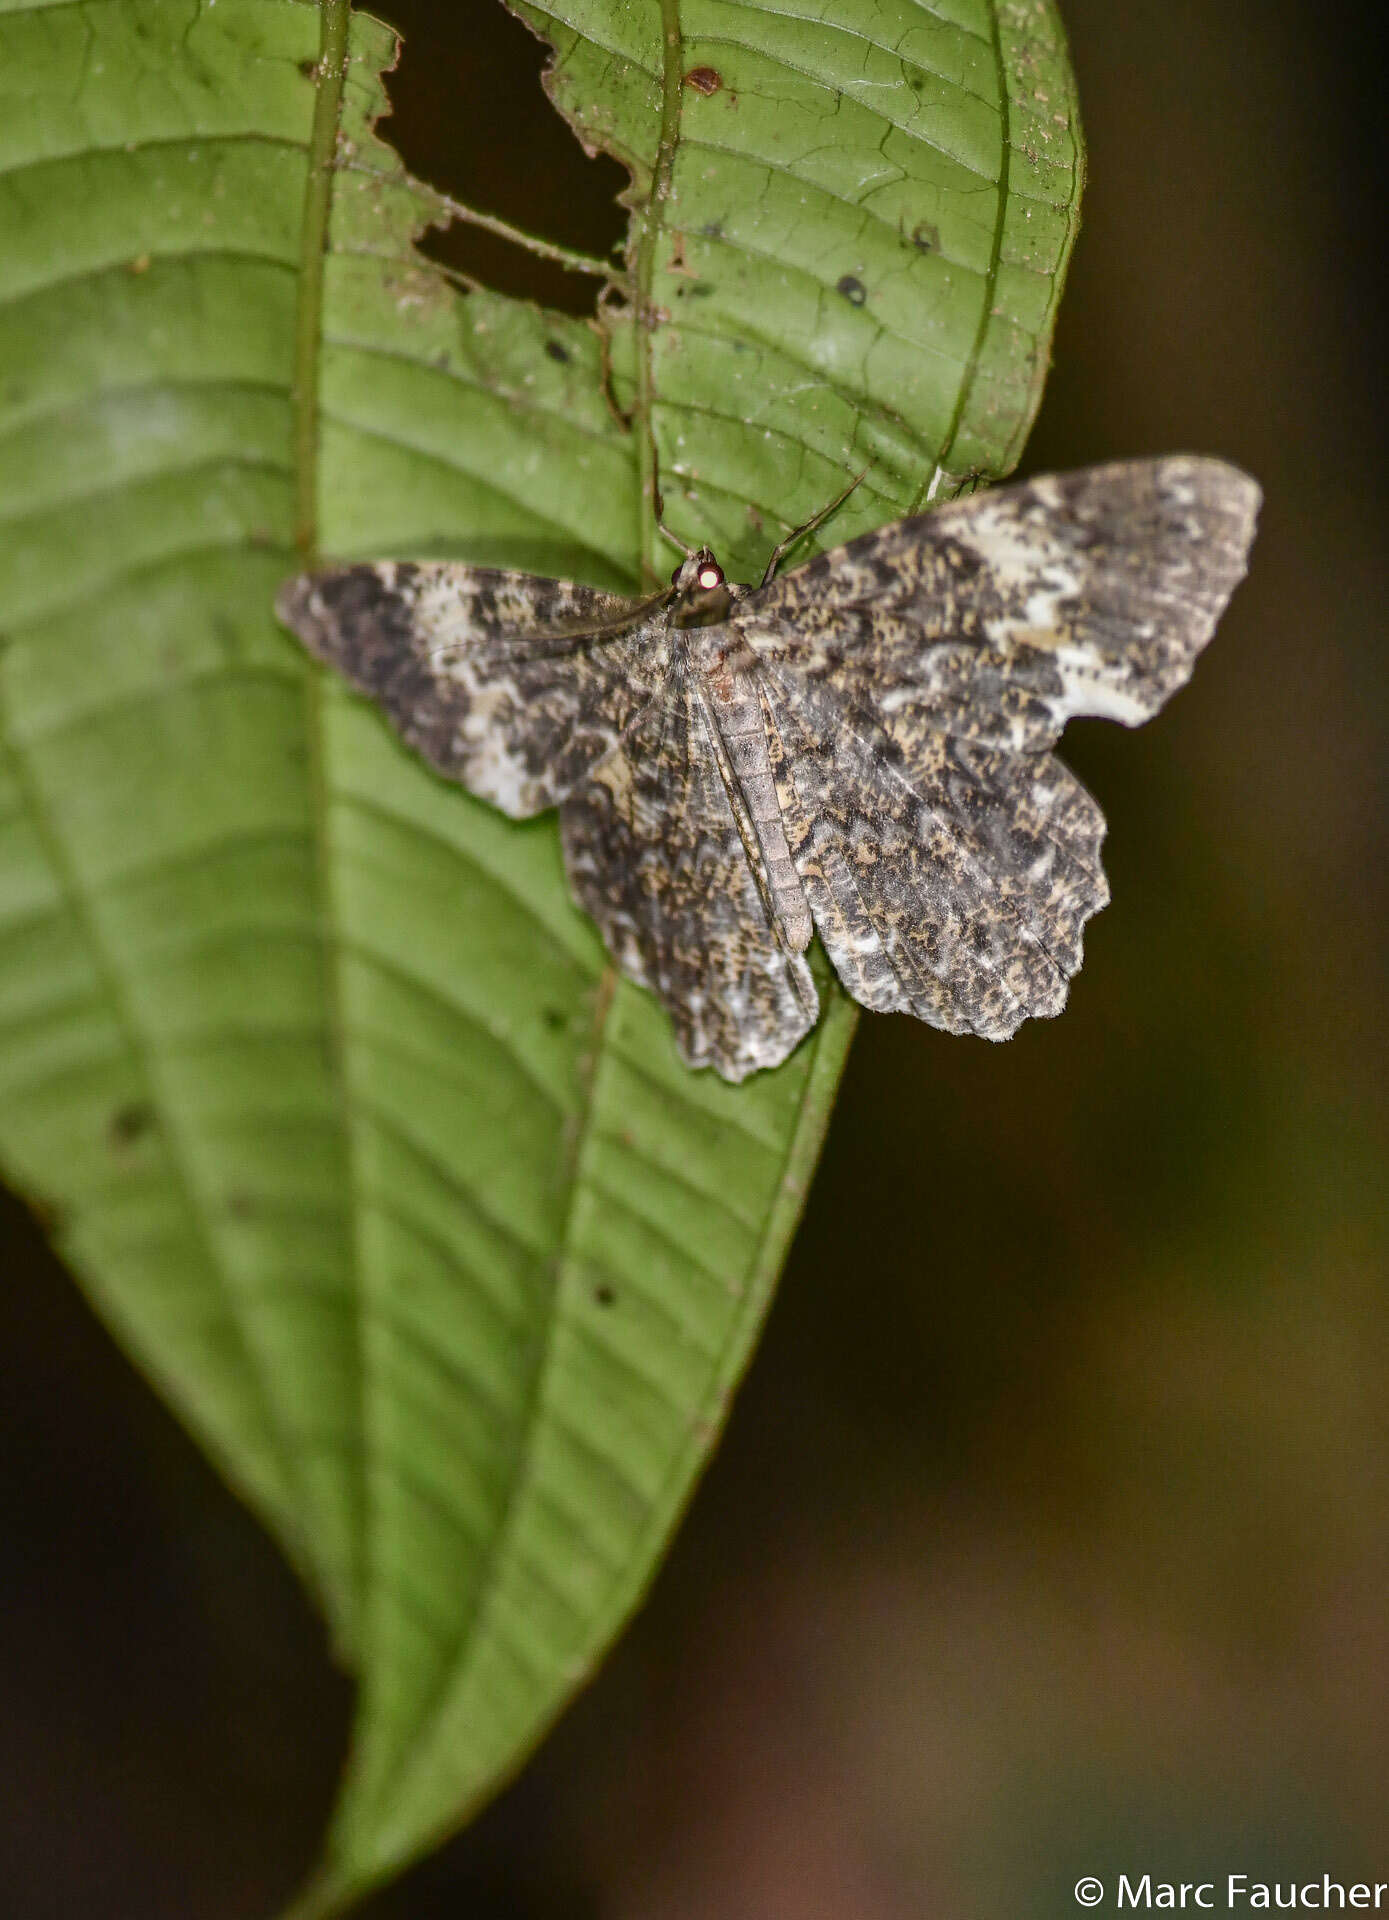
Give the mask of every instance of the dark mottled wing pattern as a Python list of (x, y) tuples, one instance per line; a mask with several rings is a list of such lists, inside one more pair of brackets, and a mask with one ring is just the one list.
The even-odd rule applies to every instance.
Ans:
[(1051, 754), (1020, 760), (940, 734), (925, 737), (910, 757), (864, 731), (817, 688), (788, 676), (770, 703), (781, 744), (780, 780), (795, 860), (820, 937), (843, 983), (859, 1002), (878, 1011), (905, 1011), (949, 1031), (1007, 1038), (1026, 1017), (1058, 1013), (1080, 960), (1083, 923), (1109, 896), (1098, 856), (1105, 825), (1098, 806), (1067, 768)]
[(553, 806), (611, 752), (665, 687), (672, 659), (666, 621), (652, 604), (574, 584), (452, 563), (384, 563), (346, 567), (299, 577), (282, 590), (276, 609), (307, 647), (379, 703), (405, 739), (434, 766), (513, 817), (525, 817)]
[(1084, 922), (1109, 899), (1099, 854), (1105, 825), (1098, 805), (1048, 749), (1069, 717), (1086, 712), (1138, 724), (1183, 683), (1243, 570), (1259, 494), (1251, 481), (1219, 461), (1175, 459), (1093, 469), (983, 495), (874, 533), (818, 559), (739, 604), (736, 620), (765, 673), (768, 711), (778, 732), (779, 787), (796, 862), (819, 934), (846, 988), (868, 1007), (905, 1010), (947, 1030), (1005, 1039), (1028, 1017), (1057, 1014), (1081, 959)]
[(925, 731), (943, 732), (1002, 751), (1027, 752), (1053, 745), (1067, 719), (1088, 714), (1136, 725), (1151, 717), (1185, 680), (1245, 568), (1259, 497), (1256, 483), (1224, 462), (1192, 456), (1111, 464), (985, 492), (873, 532), (790, 573), (739, 604), (738, 623), (759, 657), (821, 682), (908, 748)]
[(656, 991), (670, 1011), (681, 1053), (690, 1066), (713, 1065), (731, 1081), (782, 1061), (818, 1018), (818, 997), (807, 962), (777, 940), (719, 765), (711, 714), (697, 675), (681, 670), (664, 705), (653, 707), (614, 753), (562, 804), (561, 825), (566, 866), (575, 898), (592, 916), (627, 977)]
[(712, 612), (693, 597), (698, 556), (675, 593), (646, 603), (528, 576), (438, 563), (346, 567), (291, 582), (278, 609), (307, 645), (380, 703), (404, 737), (439, 769), (517, 817), (559, 804), (569, 883), (626, 973), (665, 1001), (685, 1060), (735, 1079), (782, 1060), (818, 1017), (815, 987), (801, 951), (813, 921), (844, 984), (867, 1007), (906, 1010), (947, 1030), (1005, 1038), (1028, 1016), (1058, 1013), (1080, 960), (1083, 924), (1106, 900), (1100, 808), (1050, 750), (1068, 718), (1087, 713), (1138, 725), (1184, 682), (1244, 568), (1259, 497), (1253, 481), (1220, 461), (1174, 458), (1102, 467), (989, 492), (874, 532), (759, 589), (726, 589)]

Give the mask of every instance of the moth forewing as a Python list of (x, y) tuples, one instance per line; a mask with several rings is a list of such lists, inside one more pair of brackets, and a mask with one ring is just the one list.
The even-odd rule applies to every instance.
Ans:
[(1151, 718), (1186, 680), (1245, 570), (1260, 499), (1258, 485), (1236, 468), (1216, 460), (1177, 455), (1159, 460), (1117, 463), (983, 494), (940, 510), (942, 530), (976, 558), (991, 590), (979, 616), (990, 649), (1033, 678), (1058, 730), (1067, 719), (1084, 715), (1136, 726)]
[(812, 560), (744, 601), (737, 617), (755, 652), (832, 687), (904, 743), (912, 730), (934, 730), (1004, 751), (1031, 751), (1054, 744), (1067, 719), (1086, 713), (1140, 725), (1184, 682), (1245, 568), (1259, 500), (1257, 484), (1218, 459), (1177, 456), (1113, 464), (982, 492), (878, 530)]
[(386, 563), (332, 569), (298, 578), (282, 591), (276, 608), (313, 654), (337, 668), (380, 706), (402, 737), (435, 768), (513, 817), (526, 817), (554, 806), (613, 749), (664, 689), (671, 668), (664, 595), (635, 599), (579, 584), (445, 562)]

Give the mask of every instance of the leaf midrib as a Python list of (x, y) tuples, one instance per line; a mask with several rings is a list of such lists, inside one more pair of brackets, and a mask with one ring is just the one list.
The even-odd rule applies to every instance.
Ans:
[[(805, 1043), (812, 1054), (796, 1122), (783, 1147), (778, 1192), (741, 1283), (740, 1309), (731, 1317), (710, 1378), (714, 1407), (706, 1405), (702, 1418), (719, 1423), (722, 1412), (718, 1399), (728, 1392), (728, 1356), (737, 1351), (760, 1322), (765, 1293), (775, 1278), (775, 1254), (802, 1208), (806, 1192), (804, 1170), (817, 1150), (843, 1058), (858, 1020), (858, 1007), (844, 994), (831, 993), (821, 1019)], [(647, 1535), (670, 1525), (669, 1487), (685, 1484), (691, 1497), (694, 1491), (688, 1471), (688, 1456), (706, 1446), (700, 1419), (691, 1420), (686, 1446), (671, 1458), (660, 1493), (648, 1501)], [(636, 1551), (613, 1577), (594, 1617), (608, 1621), (630, 1604), (649, 1574), (649, 1557)], [(570, 1695), (567, 1689), (553, 1700), (542, 1724), (533, 1730), (536, 1740), (563, 1710)], [(494, 1781), (458, 1811), (458, 1824), (465, 1824), (495, 1788)], [(411, 1758), (414, 1765), (428, 1750), (421, 1737)], [(631, 1070), (630, 1058), (621, 1055), (623, 1070)]]
[[(346, 1238), (358, 1430), (365, 1443), (353, 1452), (355, 1484), (351, 1491), (352, 1537), (349, 1542), (350, 1594), (339, 1596), (340, 1636), (350, 1644), (360, 1642), (365, 1598), (366, 1504), (369, 1479), (363, 1465), (369, 1431), (365, 1388), (360, 1183), (356, 1132), (347, 1087), (341, 950), (332, 827), (332, 797), (327, 770), (327, 704), (330, 694), (325, 675), (305, 662), (304, 694), (312, 839), (322, 923), (322, 961), (330, 1076), (337, 1108), (346, 1182)], [(349, 0), (321, 0), (319, 61), (304, 194), (295, 331), (291, 443), (294, 492), (294, 544), (304, 566), (312, 566), (317, 554), (319, 397), (324, 282), (332, 197), (332, 176), (348, 56)]]
[(415, 1728), (410, 1745), (399, 1752), (372, 1796), (372, 1806), (380, 1820), (420, 1764), (426, 1764), (434, 1735), (447, 1714), (453, 1694), (468, 1669), (470, 1651), (479, 1645), (475, 1629), (487, 1609), (497, 1588), (496, 1574), (511, 1548), (519, 1514), (532, 1483), (540, 1423), (537, 1416), (545, 1400), (559, 1318), (558, 1303), (569, 1275), (574, 1211), (579, 1195), (585, 1150), (592, 1133), (599, 1084), (609, 1060), (604, 1041), (618, 979), (610, 962), (596, 982), (588, 1071), (581, 1092), (563, 1179), (563, 1218), (551, 1262), (550, 1306), (544, 1320), (542, 1340), (531, 1374), (519, 1427), (520, 1442), (513, 1460), (505, 1500), (475, 1580), (471, 1603), (457, 1624), (454, 1647), (446, 1663), (447, 1676), (428, 1712)]
[(654, 434), (653, 335), (655, 321), (652, 298), (656, 248), (664, 227), (664, 212), (670, 193), (683, 105), (682, 40), (678, 0), (660, 0), (662, 36), (661, 117), (647, 200), (642, 210), (634, 270), (637, 329), (637, 386), (633, 430), (637, 433), (641, 499), (638, 504), (640, 567), (644, 589), (660, 584), (654, 556), (660, 480)]
[[(295, 546), (306, 568), (317, 562), (319, 431), (323, 420), (333, 417), (321, 402), (325, 272), (330, 233), (334, 163), (342, 105), (350, 23), (348, 0), (323, 0), (319, 71), (305, 191), (295, 349), (294, 424)], [(366, 1187), (359, 1161), (356, 1117), (370, 1109), (350, 1088), (342, 976), (345, 951), (335, 878), (341, 858), (335, 849), (327, 730), (329, 705), (337, 697), (328, 675), (311, 667), (305, 684), (315, 845), (322, 905), (329, 1043), (346, 1163), (352, 1268), (349, 1281), (355, 1305), (355, 1357), (363, 1460), (373, 1452), (373, 1424), (365, 1361), (365, 1264), (361, 1240)], [(450, 1688), (458, 1679), (458, 1660), (494, 1586), (494, 1572), (506, 1553), (531, 1476), (538, 1426), (534, 1414), (543, 1401), (557, 1317), (553, 1309), (546, 1318), (544, 1341), (535, 1366), (502, 1517), (476, 1581), (474, 1603), (460, 1623), (447, 1667)], [(617, 981), (609, 962), (597, 982), (589, 1061), (565, 1172), (563, 1223), (552, 1262), (554, 1296), (564, 1284), (584, 1147), (592, 1125), (596, 1087), (604, 1062), (604, 1032)], [(357, 1614), (365, 1635), (370, 1524), (370, 1475), (358, 1484), (354, 1566)], [(376, 1806), (387, 1804), (400, 1779), (408, 1776), (448, 1700), (444, 1691), (408, 1749), (399, 1755), (374, 1796)]]
[(980, 315), (968, 360), (959, 385), (955, 406), (936, 458), (934, 474), (923, 480), (911, 504), (911, 513), (919, 512), (933, 498), (941, 477), (951, 474), (951, 461), (968, 409), (994, 313), (995, 301), (1008, 213), (1012, 150), (1012, 105), (1003, 53), (999, 11), (995, 5), (989, 12), (1000, 119), (1000, 156), (994, 229)]

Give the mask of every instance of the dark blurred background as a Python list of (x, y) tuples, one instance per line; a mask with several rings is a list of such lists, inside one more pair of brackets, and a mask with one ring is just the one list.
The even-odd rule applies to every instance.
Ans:
[[(719, 1453), (645, 1612), (525, 1775), (468, 1833), (371, 1906), (372, 1920), (928, 1920), (1060, 1920), (1078, 1876), (1389, 1879), (1389, 1292), (1386, 1271), (1383, 719), (1386, 495), (1381, 270), (1387, 199), (1377, 7), (1278, 0), (1064, 0), (1090, 143), (1090, 185), (1048, 392), (1024, 471), (1177, 448), (1219, 452), (1247, 466), (1268, 492), (1254, 567), (1191, 690), (1143, 733), (1074, 725), (1066, 753), (1107, 807), (1114, 906), (1094, 924), (1070, 1009), (997, 1050), (896, 1020), (863, 1020), (814, 1192), (763, 1343)], [(104, 1336), (18, 1204), (0, 1202), (3, 1512), (0, 1528), (0, 1901), (22, 1920), (258, 1920), (305, 1869), (333, 1789), (350, 1702), (288, 1572)], [(592, 251), (618, 238), (617, 167), (587, 160), (535, 88), (541, 48), (489, 0), (394, 0), (377, 8), (409, 33), (388, 131), (417, 170), (502, 214)], [(459, 234), (440, 250), (501, 286), (572, 303), (589, 287)]]

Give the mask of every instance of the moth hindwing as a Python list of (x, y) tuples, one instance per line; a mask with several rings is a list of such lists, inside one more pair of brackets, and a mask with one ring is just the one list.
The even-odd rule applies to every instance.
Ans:
[(1005, 1039), (1028, 1017), (1058, 1013), (1081, 960), (1083, 924), (1109, 897), (1099, 855), (1105, 824), (1097, 804), (1051, 750), (1068, 718), (1091, 714), (1139, 725), (1184, 682), (1245, 568), (1260, 493), (1248, 476), (1218, 460), (1176, 457), (1103, 466), (984, 492), (869, 533), (755, 588), (728, 582), (707, 548), (677, 567), (669, 589), (642, 600), (516, 573), (444, 563), (380, 562), (300, 576), (280, 594), (279, 614), (309, 648), (377, 702), (404, 739), (440, 771), (516, 818), (558, 806), (568, 882), (624, 973), (664, 1001), (684, 1060), (735, 1079), (783, 1060), (819, 1015), (805, 950), (816, 931), (845, 988), (868, 1008), (905, 1011), (947, 1030)]

